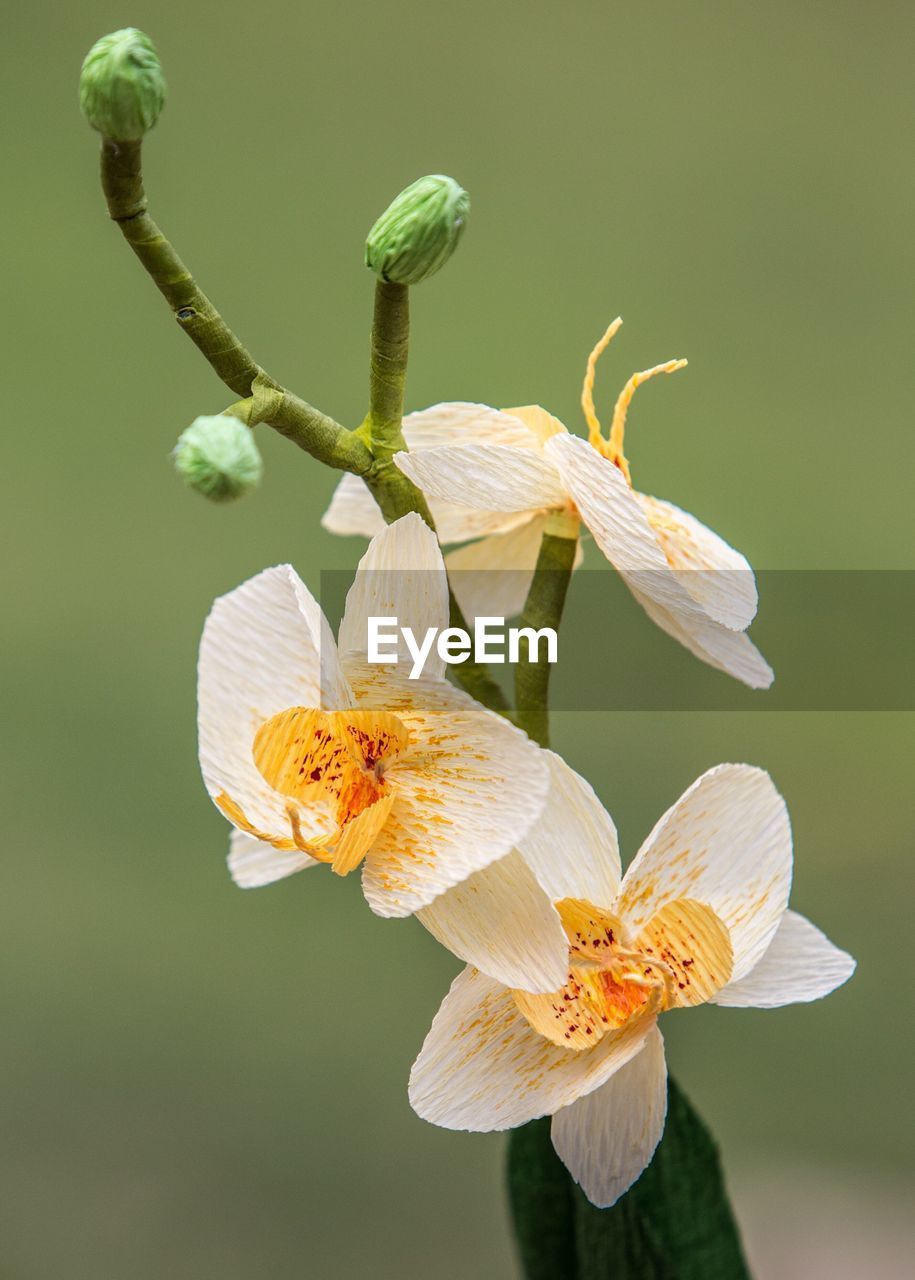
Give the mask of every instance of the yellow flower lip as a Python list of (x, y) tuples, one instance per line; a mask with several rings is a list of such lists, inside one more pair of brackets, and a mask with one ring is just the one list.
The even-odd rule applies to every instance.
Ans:
[(599, 420), (596, 414), (593, 395), (597, 361), (623, 323), (621, 317), (616, 317), (608, 327), (588, 357), (581, 395), (581, 404), (589, 432), (589, 443), (603, 456), (619, 468), (631, 487), (630, 468), (623, 449), (626, 418), (629, 406), (639, 386), (658, 374), (675, 372), (687, 366), (687, 359), (672, 359), (645, 370), (633, 373), (627, 381), (617, 399), (608, 436), (604, 438)]
[[(337, 874), (346, 875), (359, 865), (389, 817), (397, 791), (385, 778), (385, 765), (409, 746), (410, 732), (396, 716), (382, 711), (353, 709), (329, 713), (316, 708), (290, 707), (265, 721), (256, 732), (252, 746), (253, 762), (268, 785), (288, 799), (286, 810), (291, 837), (268, 840), (277, 847), (294, 848), (330, 865)], [(329, 835), (309, 838), (302, 829), (299, 804), (327, 806), (337, 826)], [(216, 800), (231, 821), (259, 839), (264, 836), (250, 825), (239, 806), (226, 795)]]
[(582, 899), (566, 898), (555, 904), (569, 942), (569, 980), (559, 991), (543, 995), (513, 991), (514, 1001), (533, 1029), (560, 1047), (578, 1051), (593, 1048), (607, 1033), (622, 1029), (632, 1019), (704, 1003), (729, 981), (733, 968), (733, 951), (728, 929), (708, 905), (682, 897), (663, 905), (632, 938), (623, 918)]

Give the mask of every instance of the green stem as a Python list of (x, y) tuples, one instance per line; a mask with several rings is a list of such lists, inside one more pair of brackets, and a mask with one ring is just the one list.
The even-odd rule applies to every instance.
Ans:
[(433, 530), (434, 522), (423, 495), (393, 462), (395, 454), (407, 449), (402, 427), (409, 344), (409, 291), (407, 286), (380, 280), (376, 281), (370, 357), (369, 412), (358, 430), (373, 458), (372, 468), (364, 477), (388, 524), (409, 512), (418, 512)]
[(407, 449), (402, 430), (403, 411), (409, 346), (409, 292), (407, 286), (377, 280), (376, 284), (370, 356), (369, 411), (357, 432), (372, 457), (372, 466), (363, 476), (388, 524), (410, 512), (417, 512), (434, 530), (434, 522), (423, 495), (393, 463), (394, 454)]
[[(388, 524), (409, 512), (417, 512), (434, 531), (435, 525), (424, 496), (393, 462), (394, 455), (407, 449), (402, 427), (409, 344), (409, 291), (407, 286), (380, 280), (376, 281), (370, 360), (370, 411), (359, 430), (374, 457), (372, 467), (364, 477)], [(484, 665), (470, 661), (456, 668), (457, 678), (462, 687), (478, 701), (493, 710), (504, 712), (508, 707), (507, 699)], [(450, 625), (467, 629), (466, 621), (454, 596), (450, 591)]]
[[(462, 688), (476, 700), (488, 708), (501, 714), (507, 714), (509, 710), (509, 700), (490, 674), (486, 665), (476, 662), (472, 658), (455, 668), (455, 674)], [(465, 631), (469, 631), (467, 622), (453, 592), (449, 589), (450, 616), (449, 625)]]
[[(536, 566), (521, 618), (521, 627), (537, 630), (547, 627), (558, 632), (578, 543), (579, 517), (564, 511), (552, 514), (546, 525)], [(545, 646), (541, 644), (537, 650), (539, 661), (531, 661), (531, 646), (527, 637), (522, 635), (519, 646), (520, 660), (515, 669), (515, 689), (516, 721), (530, 737), (544, 747), (549, 745), (549, 719), (548, 694), (551, 666), (546, 660)]]
[(330, 466), (363, 474), (372, 466), (372, 455), (360, 437), (280, 386), (261, 369), (203, 292), (147, 211), (147, 200), (142, 179), (140, 142), (120, 143), (103, 138), (101, 153), (101, 179), (110, 215), (171, 308), (179, 326), (189, 336), (227, 387), (240, 397), (251, 397), (258, 382), (262, 391), (269, 391), (270, 416), (259, 417), (300, 447)]
[[(423, 495), (393, 463), (394, 454), (407, 448), (401, 431), (409, 344), (409, 295), (407, 286), (377, 281), (371, 345), (369, 414), (357, 430), (350, 431), (286, 389), (264, 372), (226, 323), (147, 212), (147, 198), (142, 179), (141, 142), (102, 141), (101, 180), (110, 215), (169, 304), (176, 319), (228, 388), (241, 398), (226, 410), (252, 426), (263, 421), (325, 464), (363, 476), (388, 524), (410, 512), (417, 512), (434, 531), (434, 522)], [(461, 685), (486, 706), (502, 712), (508, 706), (504, 694), (483, 666), (470, 662), (457, 669)], [(467, 626), (452, 594), (451, 625)]]
[(370, 361), (370, 408), (367, 422), (374, 457), (387, 460), (395, 453), (404, 449), (402, 425), (409, 343), (409, 291), (407, 286), (378, 279), (376, 283)]

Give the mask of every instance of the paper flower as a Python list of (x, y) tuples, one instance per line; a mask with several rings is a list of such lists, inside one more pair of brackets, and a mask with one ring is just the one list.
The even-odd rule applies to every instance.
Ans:
[[(535, 995), (510, 989), (471, 967), (458, 976), (440, 1008), (411, 1074), (410, 1099), (418, 1115), (446, 1128), (481, 1131), (511, 1128), (551, 1114), (553, 1147), (592, 1202), (601, 1207), (615, 1203), (647, 1166), (663, 1131), (666, 1107), (666, 1066), (657, 1017), (664, 1011), (710, 1002), (734, 1006), (772, 1007), (823, 997), (851, 976), (855, 963), (803, 917), (786, 909), (792, 872), (791, 833), (785, 805), (766, 772), (745, 765), (720, 765), (701, 776), (658, 822), (620, 883), (617, 845), (587, 845), (555, 867), (555, 891), (569, 946), (567, 985), (551, 994)], [(568, 868), (576, 873), (563, 885)]]
[[(441, 545), (467, 543), (445, 556), (453, 591), (467, 618), (479, 616), (513, 617), (522, 610), (537, 559), (548, 511), (511, 513), (474, 508), (449, 498), (427, 495)], [(458, 402), (442, 404), (405, 416), (402, 430), (411, 455), (449, 445), (459, 448), (496, 441), (508, 447), (529, 450), (539, 448), (536, 436), (519, 416), (528, 410), (499, 411), (480, 404)], [(336, 535), (372, 537), (384, 527), (384, 517), (363, 480), (347, 473), (339, 482), (322, 521), (323, 527)]]
[[(617, 318), (589, 357), (582, 398), (590, 439), (572, 436), (561, 422), (537, 405), (500, 411), (479, 404), (440, 404), (404, 419), (404, 435), (410, 451), (396, 455), (397, 466), (427, 495), (443, 543), (483, 539), (448, 556), (448, 570), (485, 570), (456, 576), (452, 583), (465, 612), (509, 616), (522, 606), (549, 513), (563, 509), (577, 513), (653, 621), (702, 660), (757, 689), (771, 685), (772, 670), (744, 632), (757, 612), (757, 592), (753, 573), (745, 558), (695, 518), (669, 503), (634, 491), (623, 446), (627, 410), (637, 387), (657, 374), (677, 371), (687, 362), (676, 359), (632, 375), (617, 400), (609, 436), (605, 440), (594, 412), (592, 392), (596, 360), (622, 324)], [(362, 480), (347, 476), (338, 487), (323, 524), (334, 533), (375, 533), (380, 514)]]
[(371, 908), (382, 916), (405, 916), (423, 907), (482, 868), (508, 854), (541, 814), (550, 784), (546, 755), (516, 728), (444, 681), (444, 663), (432, 653), (421, 679), (409, 680), (409, 663), (380, 666), (367, 664), (367, 618), (394, 616), (417, 634), (448, 625), (447, 581), (436, 538), (418, 516), (408, 515), (384, 530), (370, 543), (348, 596), (337, 644), (315, 599), (288, 564), (266, 570), (216, 602), (204, 627), (199, 664), (199, 739), (201, 767), (209, 795), (235, 827), (228, 864), (235, 881), (245, 887), (264, 885), (321, 861), (344, 875), (363, 863), (363, 888)]

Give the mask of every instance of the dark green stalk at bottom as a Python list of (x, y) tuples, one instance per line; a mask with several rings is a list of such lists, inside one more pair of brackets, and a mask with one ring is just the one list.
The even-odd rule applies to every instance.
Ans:
[(574, 1183), (552, 1147), (549, 1117), (534, 1121), (509, 1134), (508, 1187), (515, 1232), (525, 1280), (750, 1280), (749, 1272), (724, 1183), (717, 1148), (706, 1126), (672, 1078), (668, 1080), (668, 1113), (664, 1135), (652, 1161), (637, 1183), (610, 1209), (596, 1209)]

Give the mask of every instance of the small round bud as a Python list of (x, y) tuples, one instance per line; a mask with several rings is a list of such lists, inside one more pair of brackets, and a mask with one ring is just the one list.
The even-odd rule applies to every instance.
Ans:
[(154, 125), (164, 107), (166, 88), (157, 53), (149, 37), (135, 28), (125, 28), (103, 37), (94, 44), (84, 60), (80, 80), (80, 107), (89, 124), (104, 136), (116, 141), (138, 141)]
[(263, 463), (250, 428), (233, 415), (199, 416), (180, 436), (173, 452), (175, 468), (189, 486), (212, 500), (221, 502), (239, 497), (259, 483), (263, 472)]
[(417, 284), (433, 275), (445, 264), (456, 249), (469, 213), (470, 201), (468, 194), (452, 178), (441, 175), (431, 175), (419, 179), (402, 191), (376, 222), (368, 235), (365, 252), (365, 264), (383, 280), (408, 285)]

